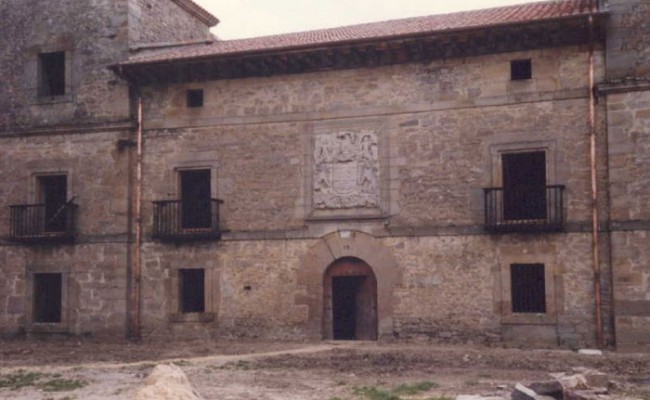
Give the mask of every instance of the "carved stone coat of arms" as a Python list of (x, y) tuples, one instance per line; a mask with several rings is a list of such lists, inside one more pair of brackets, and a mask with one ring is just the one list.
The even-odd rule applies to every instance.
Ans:
[(313, 205), (315, 209), (379, 208), (379, 180), (378, 135), (372, 131), (342, 131), (334, 133), (319, 134), (315, 136), (313, 172)]

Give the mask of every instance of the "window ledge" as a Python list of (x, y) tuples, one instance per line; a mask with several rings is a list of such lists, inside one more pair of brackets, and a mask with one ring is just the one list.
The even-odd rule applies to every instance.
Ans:
[(33, 322), (28, 326), (27, 331), (30, 333), (64, 333), (68, 332), (66, 324), (62, 323), (51, 323)]
[(554, 315), (539, 313), (514, 313), (510, 314), (504, 315), (501, 318), (501, 324), (508, 325), (551, 325), (556, 324), (556, 318)]
[(177, 323), (200, 322), (204, 323), (207, 322), (213, 322), (215, 319), (215, 313), (203, 312), (204, 313), (196, 312), (194, 313), (175, 313), (170, 316), (170, 322)]
[(34, 100), (34, 105), (44, 105), (62, 103), (68, 103), (73, 101), (72, 94), (62, 94), (64, 95), (46, 96), (37, 96)]

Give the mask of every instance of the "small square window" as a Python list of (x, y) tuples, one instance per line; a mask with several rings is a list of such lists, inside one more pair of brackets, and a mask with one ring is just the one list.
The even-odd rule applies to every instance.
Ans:
[(60, 52), (39, 53), (39, 71), (38, 94), (40, 96), (57, 96), (64, 95), (66, 83), (65, 76), (65, 52), (59, 51)]
[(511, 80), (527, 80), (532, 78), (532, 63), (531, 59), (524, 59), (520, 60), (511, 60)]
[(187, 91), (186, 103), (188, 108), (195, 108), (202, 107), (204, 98), (203, 91), (202, 89), (191, 89)]
[(205, 312), (205, 270), (196, 268), (197, 269), (179, 269), (179, 284), (180, 312), (185, 313), (200, 313)]
[(546, 313), (546, 290), (544, 264), (512, 264), (510, 269), (511, 281), (511, 289), (512, 313)]

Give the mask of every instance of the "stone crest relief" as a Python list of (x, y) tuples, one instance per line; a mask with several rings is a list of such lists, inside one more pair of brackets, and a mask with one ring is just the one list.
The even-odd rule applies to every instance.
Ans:
[(370, 208), (376, 208), (380, 207), (379, 183), (378, 135), (372, 131), (341, 131), (334, 133), (319, 134), (315, 136), (314, 150), (313, 191), (313, 203), (314, 209), (326, 210), (331, 209)]

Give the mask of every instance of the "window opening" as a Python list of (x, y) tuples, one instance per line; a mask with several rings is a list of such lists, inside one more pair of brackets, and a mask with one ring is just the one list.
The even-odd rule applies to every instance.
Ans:
[(511, 279), (512, 313), (546, 313), (545, 277), (544, 264), (511, 264)]
[(44, 232), (64, 232), (66, 229), (67, 211), (65, 206), (67, 202), (67, 176), (63, 175), (47, 175), (38, 177), (38, 202), (44, 206)]
[(199, 170), (190, 170), (180, 171), (181, 189), (182, 217), (182, 228), (186, 229), (207, 228), (211, 228), (211, 194), (210, 169), (201, 169)]
[(204, 269), (179, 269), (180, 295), (180, 310), (182, 313), (205, 312), (205, 273)]
[(544, 151), (507, 154), (502, 154), (504, 220), (519, 220), (546, 219), (546, 163)]
[(39, 91), (39, 96), (56, 96), (65, 94), (65, 52), (62, 51), (58, 52), (43, 53), (39, 54), (39, 66), (40, 70)]
[(511, 80), (526, 80), (532, 78), (532, 64), (531, 59), (524, 59), (520, 60), (511, 60)]
[(188, 108), (197, 108), (203, 106), (204, 95), (202, 89), (191, 89), (186, 91), (186, 104)]
[(62, 273), (35, 273), (33, 280), (33, 321), (37, 323), (60, 323), (62, 314)]

